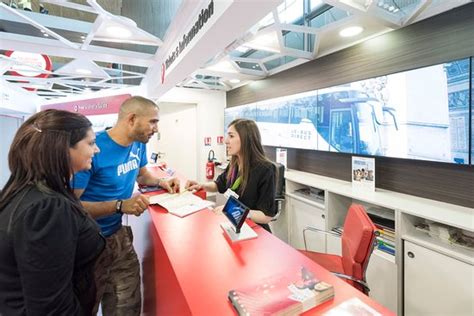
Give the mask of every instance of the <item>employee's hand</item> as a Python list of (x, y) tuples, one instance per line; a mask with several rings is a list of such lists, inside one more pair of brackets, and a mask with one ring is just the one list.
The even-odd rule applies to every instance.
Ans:
[(158, 182), (159, 186), (166, 190), (170, 193), (175, 193), (179, 192), (180, 184), (180, 182), (178, 178), (171, 178), (169, 179), (163, 179)]
[(197, 182), (192, 180), (188, 180), (185, 185), (185, 189), (191, 191), (198, 191), (202, 189), (202, 185), (201, 185)]
[(223, 214), (222, 213), (224, 206), (225, 205), (220, 205), (222, 206), (217, 206), (217, 207), (213, 209), (213, 212), (217, 215)]
[(128, 214), (132, 215), (139, 216), (146, 210), (150, 202), (149, 203), (149, 199), (146, 195), (140, 194), (138, 194), (129, 199), (123, 201), (122, 207), (122, 211), (124, 214)]

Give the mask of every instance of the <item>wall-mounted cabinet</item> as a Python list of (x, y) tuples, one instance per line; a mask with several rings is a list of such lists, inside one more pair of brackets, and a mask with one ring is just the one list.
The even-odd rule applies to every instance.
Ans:
[[(460, 247), (432, 237), (423, 228), (423, 224), (427, 222), (458, 230), (474, 234), (474, 209), (454, 205), (378, 189), (374, 192), (352, 190), (352, 183), (298, 171), (288, 170), (285, 175), (286, 179), (287, 213), (289, 244), (298, 249), (304, 249), (303, 231), (306, 226), (311, 226), (328, 231), (338, 230), (343, 225), (349, 206), (353, 203), (362, 204), (378, 228), (377, 248), (373, 252), (367, 270), (367, 281), (371, 290), (369, 295), (383, 305), (399, 314), (414, 315), (430, 314), (473, 315), (474, 261), (474, 250), (466, 246)], [(340, 237), (335, 237), (320, 233), (310, 232), (306, 234), (308, 250), (341, 255)], [(440, 290), (442, 286), (431, 278), (448, 282), (451, 274), (456, 274), (452, 281), (461, 289), (465, 289), (464, 294), (459, 296), (459, 306), (452, 310), (460, 313), (440, 313), (431, 308), (427, 302), (433, 300), (450, 307), (450, 300), (456, 300), (457, 292)], [(423, 250), (416, 249), (421, 259), (408, 262), (407, 247), (422, 247)], [(315, 200), (314, 196), (298, 194), (302, 191), (307, 192), (322, 192), (318, 196), (324, 196), (324, 200)], [(434, 296), (429, 293), (434, 284), (437, 291)], [(422, 303), (416, 304), (419, 295)], [(434, 267), (430, 271), (429, 260)], [(471, 301), (462, 301), (468, 296)], [(437, 262), (451, 262), (445, 265)], [(444, 295), (447, 299), (439, 300)]]

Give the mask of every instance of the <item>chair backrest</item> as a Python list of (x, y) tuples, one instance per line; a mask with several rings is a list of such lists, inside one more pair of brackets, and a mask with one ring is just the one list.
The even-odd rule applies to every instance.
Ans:
[(275, 177), (275, 198), (278, 199), (282, 199), (284, 198), (285, 182), (284, 173), (285, 169), (284, 165), (283, 165), (279, 163), (275, 163), (276, 170)]
[(285, 198), (285, 182), (284, 173), (285, 169), (284, 165), (283, 165), (279, 163), (274, 163), (275, 167), (275, 202), (276, 214), (273, 218), (272, 221), (276, 221), (280, 215), (282, 208), (282, 204)]
[[(376, 227), (375, 226), (365, 211), (363, 206), (356, 204), (352, 204), (349, 209), (345, 219), (342, 237), (342, 260), (344, 273), (360, 280), (365, 281), (365, 272), (372, 252), (374, 247), (374, 243)], [(359, 288), (356, 283), (354, 286)]]

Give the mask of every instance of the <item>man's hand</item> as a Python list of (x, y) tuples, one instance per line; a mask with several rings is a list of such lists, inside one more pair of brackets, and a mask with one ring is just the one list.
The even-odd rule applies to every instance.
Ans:
[(198, 191), (202, 189), (202, 185), (201, 185), (197, 182), (192, 180), (188, 180), (185, 185), (185, 189), (191, 191)]
[(128, 214), (138, 216), (140, 216), (148, 206), (150, 202), (147, 196), (142, 194), (138, 194), (129, 199), (123, 201), (122, 207), (122, 211), (124, 214)]
[(165, 179), (161, 179), (158, 184), (161, 187), (166, 190), (170, 193), (175, 193), (179, 192), (180, 184), (180, 182), (178, 178), (172, 178), (167, 180)]

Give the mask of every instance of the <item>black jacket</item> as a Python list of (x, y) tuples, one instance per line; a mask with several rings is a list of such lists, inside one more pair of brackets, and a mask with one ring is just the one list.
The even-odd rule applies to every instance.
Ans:
[(35, 186), (30, 186), (14, 198), (4, 209), (0, 210), (0, 315), (90, 315), (95, 302), (95, 285), (93, 271), (94, 262), (105, 246), (105, 239), (100, 235), (100, 231), (94, 220), (62, 195), (42, 192)]

